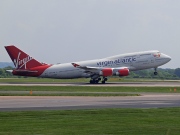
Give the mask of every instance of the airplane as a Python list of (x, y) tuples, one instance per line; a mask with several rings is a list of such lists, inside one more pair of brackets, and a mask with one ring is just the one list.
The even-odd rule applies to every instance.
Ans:
[(150, 51), (136, 52), (132, 53), (122, 54), (105, 58), (101, 59), (92, 60), (76, 62), (60, 64), (50, 64), (42, 63), (38, 61), (15, 46), (13, 45), (9, 45), (11, 46), (4, 46), (7, 51), (9, 55), (15, 66), (15, 70), (11, 70), (8, 72), (12, 72), (13, 75), (22, 76), (38, 77), (47, 78), (67, 79), (80, 78), (91, 78), (90, 81), (91, 84), (96, 84), (100, 82), (101, 81), (103, 85), (108, 80), (107, 77), (114, 76), (128, 76), (130, 72), (130, 71), (134, 71), (152, 68), (154, 68), (154, 75), (157, 75), (157, 68), (162, 65), (165, 64), (171, 60), (171, 57), (156, 50)]

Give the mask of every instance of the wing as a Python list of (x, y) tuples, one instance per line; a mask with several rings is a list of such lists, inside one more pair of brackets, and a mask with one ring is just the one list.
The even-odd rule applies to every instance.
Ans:
[(80, 68), (85, 70), (85, 73), (88, 73), (92, 76), (96, 75), (100, 76), (104, 76), (105, 77), (114, 75), (121, 76), (125, 76), (129, 75), (129, 68), (127, 67), (109, 68), (105, 67), (93, 67), (85, 66), (81, 66), (76, 63), (72, 63), (73, 66), (77, 68)]
[(84, 69), (86, 74), (87, 73), (95, 74), (102, 70), (102, 68), (100, 67), (95, 67), (85, 66), (81, 66), (76, 63), (72, 63), (72, 65), (76, 68)]

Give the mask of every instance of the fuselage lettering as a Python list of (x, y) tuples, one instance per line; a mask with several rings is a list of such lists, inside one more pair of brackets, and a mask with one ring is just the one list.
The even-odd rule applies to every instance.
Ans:
[(109, 66), (115, 64), (115, 65), (119, 65), (121, 63), (126, 63), (124, 64), (130, 63), (136, 61), (136, 58), (134, 57), (129, 57), (129, 58), (115, 59), (114, 61), (110, 60), (112, 61), (101, 61), (97, 63), (97, 66)]

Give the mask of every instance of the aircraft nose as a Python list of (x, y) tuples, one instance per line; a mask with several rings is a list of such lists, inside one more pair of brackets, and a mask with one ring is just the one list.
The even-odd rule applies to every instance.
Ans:
[(169, 56), (167, 56), (168, 61), (172, 60), (171, 59), (171, 57)]
[(168, 63), (171, 59), (171, 57), (165, 54), (163, 54), (163, 56), (166, 60)]

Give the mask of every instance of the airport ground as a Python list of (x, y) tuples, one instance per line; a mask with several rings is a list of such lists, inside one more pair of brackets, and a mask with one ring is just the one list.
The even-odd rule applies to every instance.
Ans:
[(7, 134), (12, 135), (24, 135), (24, 134), (28, 135), (37, 134), (50, 135), (55, 134), (70, 135), (115, 135), (179, 135), (180, 131), (179, 127), (180, 123), (180, 118), (179, 116), (180, 108), (164, 108), (142, 109), (124, 109), (101, 109), (79, 110), (41, 111), (5, 112), (0, 112), (0, 134), (3, 135)]
[(90, 85), (84, 82), (76, 82), (70, 81), (70, 83), (66, 82), (51, 82), (33, 79), (27, 80), (7, 79), (0, 82), (0, 134), (53, 134), (89, 134), (87, 135), (96, 134), (118, 134), (127, 135), (132, 134), (136, 135), (143, 134), (150, 135), (154, 134), (163, 135), (180, 134), (179, 126), (180, 124), (179, 109), (180, 103), (180, 88), (179, 81), (135, 81), (131, 82), (129, 81), (115, 82), (111, 81), (104, 85), (101, 84), (97, 85)]

